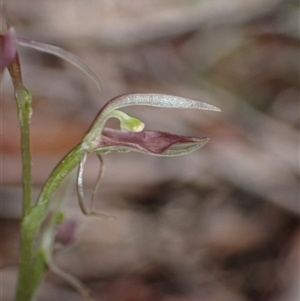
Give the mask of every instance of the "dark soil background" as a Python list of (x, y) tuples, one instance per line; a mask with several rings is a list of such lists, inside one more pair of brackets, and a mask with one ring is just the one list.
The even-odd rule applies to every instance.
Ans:
[[(110, 99), (123, 93), (158, 93), (171, 94), (204, 101), (219, 107), (223, 112), (216, 112), (132, 107), (124, 110), (146, 122), (146, 129), (167, 131), (178, 134), (210, 137), (210, 142), (203, 148), (189, 155), (177, 158), (162, 158), (133, 153), (126, 154), (112, 153), (104, 156), (105, 175), (100, 187), (96, 204), (99, 211), (116, 216), (117, 220), (109, 221), (96, 217), (86, 217), (80, 212), (75, 191), (66, 205), (67, 217), (76, 222), (76, 242), (67, 246), (58, 246), (53, 258), (57, 265), (81, 279), (91, 290), (96, 300), (109, 301), (299, 301), (299, 61), (299, 5), (298, 1), (270, 0), (164, 0), (123, 1), (119, 0), (47, 0), (11, 1), (7, 3), (7, 13), (19, 36), (60, 46), (81, 57), (102, 79), (105, 89), (100, 93), (94, 83), (73, 66), (55, 57), (25, 48), (19, 48), (25, 83), (34, 96), (32, 129), (33, 175), (36, 196), (54, 167), (67, 152), (80, 141), (101, 107)], [(1, 301), (13, 300), (17, 271), (21, 209), (21, 177), (19, 129), (11, 82), (6, 73), (1, 88), (1, 266)], [(50, 272), (45, 278), (38, 297), (39, 301), (62, 300), (82, 300), (81, 296)], [(90, 195), (99, 169), (97, 158), (90, 156), (84, 176), (87, 201)]]

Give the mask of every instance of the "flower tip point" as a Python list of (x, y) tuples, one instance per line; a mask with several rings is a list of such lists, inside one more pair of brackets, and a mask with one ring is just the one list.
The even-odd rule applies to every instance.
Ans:
[(208, 105), (208, 109), (213, 111), (220, 112), (221, 112), (221, 109), (213, 105)]

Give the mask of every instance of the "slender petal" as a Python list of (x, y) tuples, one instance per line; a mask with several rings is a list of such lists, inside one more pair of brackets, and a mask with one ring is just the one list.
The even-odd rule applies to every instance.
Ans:
[(165, 108), (185, 108), (207, 110), (220, 111), (220, 109), (212, 105), (199, 101), (171, 95), (159, 94), (128, 94), (126, 95), (122, 95), (113, 99), (107, 103), (103, 109), (102, 108), (102, 113), (107, 110), (111, 111), (119, 108), (128, 106), (137, 105), (142, 105), (158, 107)]
[(54, 55), (63, 59), (74, 65), (80, 69), (95, 81), (95, 82), (101, 91), (103, 86), (101, 81), (97, 74), (78, 57), (75, 55), (59, 47), (31, 40), (29, 40), (22, 38), (17, 38), (17, 42), (22, 46), (23, 46), (31, 48), (44, 52)]

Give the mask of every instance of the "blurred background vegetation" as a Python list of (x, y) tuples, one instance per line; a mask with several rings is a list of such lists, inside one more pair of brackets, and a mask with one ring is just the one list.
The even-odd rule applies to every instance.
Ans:
[[(34, 96), (32, 130), (33, 172), (36, 195), (57, 162), (83, 137), (99, 110), (109, 99), (124, 93), (164, 93), (205, 101), (221, 108), (222, 113), (132, 107), (126, 111), (144, 121), (147, 129), (168, 131), (173, 133), (209, 137), (211, 141), (204, 148), (188, 156), (167, 159), (136, 154), (111, 154), (104, 156), (105, 173), (97, 201), (97, 208), (105, 213), (115, 215), (118, 220), (110, 222), (94, 217), (85, 217), (79, 212), (75, 192), (66, 206), (68, 217), (77, 223), (77, 242), (69, 247), (58, 246), (54, 261), (62, 268), (81, 278), (92, 290), (96, 300), (111, 301), (291, 301), (299, 299), (299, 38), (299, 2), (291, 0), (145, 0), (141, 1), (101, 0), (62, 0), (58, 1), (36, 0), (19, 1), (11, 0), (6, 3), (8, 15), (19, 36), (59, 46), (79, 56), (98, 73), (104, 84), (104, 90), (99, 92), (94, 84), (73, 66), (50, 55), (23, 48), (19, 48), (25, 84)], [(12, 265), (18, 262), (18, 232), (21, 213), (21, 173), (19, 132), (16, 109), (9, 77), (5, 76), (1, 88), (1, 251), (2, 265)], [(81, 300), (80, 296), (61, 281), (49, 274), (41, 287), (39, 300)], [(12, 300), (17, 268), (9, 267), (2, 270), (2, 300)], [(90, 157), (85, 173), (85, 186), (88, 196), (91, 192), (99, 167), (97, 158)], [(119, 125), (111, 121), (112, 128)]]

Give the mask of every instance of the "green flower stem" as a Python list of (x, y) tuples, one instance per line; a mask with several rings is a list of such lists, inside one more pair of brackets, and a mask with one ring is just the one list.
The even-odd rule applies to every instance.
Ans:
[(15, 97), (18, 109), (18, 116), (20, 125), (21, 133), (22, 158), (23, 184), (23, 216), (29, 214), (32, 208), (32, 191), (31, 160), (30, 137), (30, 125), (32, 112), (31, 103), (32, 99), (31, 95), (27, 89), (23, 86), (20, 65), (18, 55), (17, 55), (15, 60), (8, 69), (10, 73), (13, 82), (15, 93)]
[(47, 268), (43, 252), (39, 249), (35, 250), (34, 245), (38, 232), (47, 213), (51, 197), (66, 177), (79, 163), (81, 159), (82, 149), (81, 145), (76, 147), (63, 159), (50, 176), (43, 189), (36, 205), (33, 207), (32, 196), (32, 182), (31, 159), (30, 136), (30, 126), (32, 111), (31, 105), (32, 99), (30, 92), (24, 86), (22, 80), (20, 64), (19, 59), (17, 54), (14, 62), (10, 65), (8, 69), (10, 73), (14, 87), (21, 133), (23, 184), (23, 217), (21, 225), (21, 239), (20, 262), (19, 274), (16, 298), (15, 301), (33, 301), (43, 275)]
[(80, 162), (82, 155), (82, 149), (81, 145), (78, 145), (58, 164), (48, 179), (39, 197), (36, 205), (34, 206), (29, 214), (23, 218), (22, 225), (22, 236), (20, 266), (17, 295), (16, 301), (26, 301), (33, 300), (35, 294), (37, 290), (43, 275), (47, 268), (43, 251), (33, 248), (37, 235), (40, 229), (50, 203), (51, 198), (67, 176)]
[(30, 126), (32, 111), (31, 105), (32, 99), (31, 95), (27, 89), (23, 85), (20, 64), (18, 54), (13, 63), (8, 67), (14, 87), (16, 103), (17, 103), (19, 123), (20, 123), (21, 138), (22, 158), (23, 186), (23, 216), (21, 232), (21, 250), (19, 276), (16, 300), (20, 301), (33, 300), (36, 289), (35, 286), (39, 283), (38, 279), (41, 278), (41, 271), (45, 270), (45, 265), (38, 257), (33, 261), (32, 250), (35, 235), (32, 231), (28, 231), (26, 225), (26, 221), (32, 210), (32, 183), (31, 160), (30, 135)]
[(19, 276), (17, 290), (15, 301), (30, 301), (34, 300), (38, 287), (47, 268), (43, 256), (39, 253), (34, 256), (33, 251), (33, 245), (35, 237), (34, 233), (30, 233), (22, 224), (21, 252), (20, 257)]

